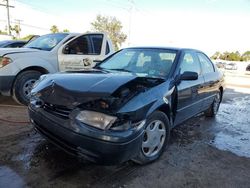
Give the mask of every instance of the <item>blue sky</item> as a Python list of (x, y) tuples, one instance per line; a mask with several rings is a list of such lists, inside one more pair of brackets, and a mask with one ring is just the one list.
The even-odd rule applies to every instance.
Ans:
[[(10, 0), (10, 4), (16, 7), (10, 10), (11, 21), (14, 25), (16, 19), (21, 19), (21, 35), (24, 36), (28, 34), (47, 34), (51, 25), (57, 25), (61, 31), (66, 28), (73, 32), (85, 32), (91, 30), (91, 23), (95, 18), (97, 14), (110, 16), (114, 16), (122, 22), (123, 28), (123, 32), (128, 35), (128, 40), (124, 43), (123, 48), (129, 45), (136, 46), (146, 45), (187, 47), (200, 49), (211, 55), (216, 51), (238, 51), (243, 52), (250, 49), (250, 27), (249, 23), (250, 19), (250, 0), (153, 0), (134, 0), (134, 5), (132, 11), (128, 11), (132, 5), (130, 0), (33, 0)], [(6, 11), (4, 7), (0, 7), (0, 31), (6, 26)], [(131, 24), (129, 21), (131, 16)], [(131, 31), (129, 36), (129, 29)]]
[[(232, 14), (233, 13), (250, 13), (250, 0), (156, 0), (152, 1), (146, 0), (134, 0), (136, 6), (140, 9), (153, 10), (151, 9), (158, 10), (183, 10), (204, 11), (215, 12), (228, 13)], [(32, 6), (35, 8), (52, 13), (57, 12), (61, 12), (84, 11), (93, 11), (98, 10), (109, 7), (110, 10), (121, 9), (120, 6), (125, 8), (129, 7), (129, 2), (125, 0), (73, 0), (75, 1), (69, 0), (25, 0), (15, 0)]]

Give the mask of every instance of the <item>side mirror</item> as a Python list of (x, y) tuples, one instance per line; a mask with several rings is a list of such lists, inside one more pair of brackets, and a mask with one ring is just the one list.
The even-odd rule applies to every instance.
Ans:
[(70, 48), (67, 44), (63, 49), (63, 53), (65, 54), (69, 54), (70, 52)]
[(194, 72), (186, 71), (182, 74), (181, 73), (180, 80), (197, 80), (198, 78), (198, 73)]

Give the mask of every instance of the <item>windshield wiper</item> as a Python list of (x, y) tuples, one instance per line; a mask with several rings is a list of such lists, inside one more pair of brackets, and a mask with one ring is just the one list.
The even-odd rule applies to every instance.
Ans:
[(37, 47), (27, 47), (29, 48), (41, 50), (45, 50), (44, 49)]
[(166, 80), (166, 78), (165, 77), (157, 76), (146, 76), (145, 78), (153, 80)]
[(112, 72), (112, 70), (116, 71), (129, 72), (133, 72), (131, 71), (126, 69), (118, 68), (116, 69), (105, 69), (107, 70), (111, 70)]

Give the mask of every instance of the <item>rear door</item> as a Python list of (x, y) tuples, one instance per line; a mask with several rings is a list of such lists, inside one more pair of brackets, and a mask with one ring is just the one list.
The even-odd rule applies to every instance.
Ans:
[(74, 71), (89, 67), (93, 67), (94, 65), (93, 61), (99, 61), (105, 58), (106, 57), (106, 53), (107, 39), (105, 34), (94, 33), (91, 33), (87, 34), (81, 35), (71, 40), (58, 49), (58, 54), (59, 70), (62, 71)]
[(204, 89), (204, 98), (203, 109), (207, 109), (212, 103), (215, 95), (218, 91), (220, 79), (214, 65), (206, 55), (200, 52), (197, 52), (197, 55), (201, 65), (202, 71), (202, 73), (204, 77), (204, 82), (205, 80), (203, 91)]
[(177, 86), (178, 98), (177, 107), (177, 111), (175, 121), (175, 125), (176, 125), (182, 122), (200, 112), (202, 107), (202, 100), (203, 96), (202, 89), (203, 91), (204, 78), (201, 72), (201, 67), (198, 59), (196, 55), (193, 51), (185, 51), (182, 55), (180, 59), (180, 74), (184, 73), (186, 71), (197, 72), (198, 74), (198, 79), (196, 80), (184, 81), (180, 81), (180, 82)]

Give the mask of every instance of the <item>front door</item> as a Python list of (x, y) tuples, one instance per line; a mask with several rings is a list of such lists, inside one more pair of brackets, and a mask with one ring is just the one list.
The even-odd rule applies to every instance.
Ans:
[(94, 66), (93, 61), (97, 61), (101, 60), (105, 57), (106, 37), (102, 34), (84, 34), (68, 42), (61, 47), (58, 52), (59, 70), (62, 71), (74, 71), (84, 69), (82, 68), (92, 67)]
[(195, 114), (199, 113), (202, 107), (202, 91), (204, 82), (204, 78), (201, 73), (201, 67), (197, 57), (192, 51), (186, 51), (182, 56), (180, 60), (180, 74), (184, 73), (186, 71), (197, 72), (199, 76), (197, 80), (183, 81), (179, 81), (181, 82), (177, 85), (178, 99), (176, 117), (174, 123), (175, 125), (179, 124)]

